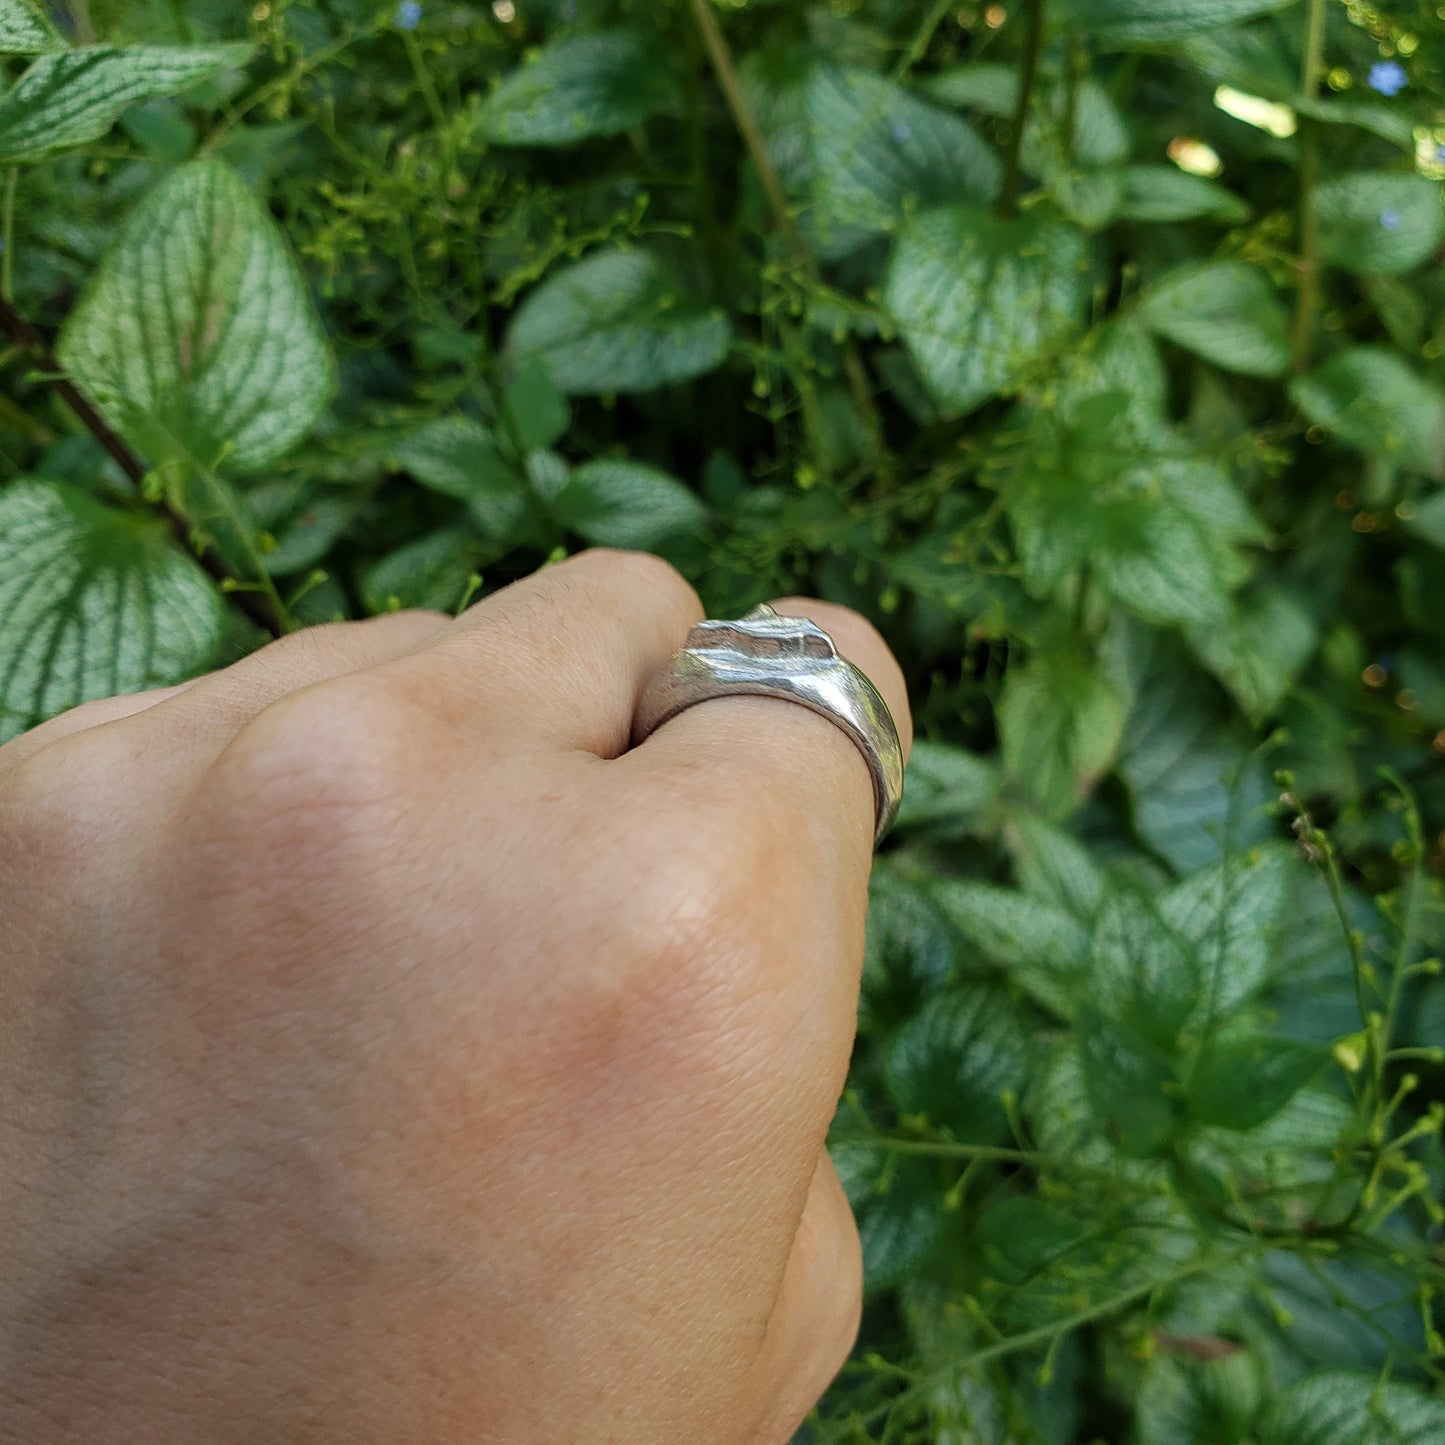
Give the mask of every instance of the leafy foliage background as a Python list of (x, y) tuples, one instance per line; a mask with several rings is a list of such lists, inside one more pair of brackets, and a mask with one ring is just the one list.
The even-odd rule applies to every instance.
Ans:
[(0, 739), (86, 698), (191, 676), (297, 624), (415, 605), (452, 608), (584, 542), (661, 550), (695, 579), (715, 616), (794, 590), (845, 600), (878, 620), (909, 671), (921, 736), (900, 821), (877, 864), (858, 1051), (833, 1146), (862, 1223), (870, 1303), (857, 1352), (802, 1440), (1327, 1445), (1445, 1439), (1440, 1322), (1445, 900), (1445, 392), (1441, 391), (1445, 13), (1417, 0), (1010, 0), (496, 0), (400, 4), (0, 0), (0, 322)]

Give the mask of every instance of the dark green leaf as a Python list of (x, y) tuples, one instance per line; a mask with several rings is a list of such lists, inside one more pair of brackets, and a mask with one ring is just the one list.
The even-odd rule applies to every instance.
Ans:
[(1388, 1381), (1372, 1374), (1342, 1371), (1329, 1371), (1307, 1376), (1291, 1386), (1269, 1411), (1259, 1435), (1260, 1445), (1437, 1445), (1445, 1436), (1445, 1403), (1411, 1384)]
[(491, 431), (468, 417), (454, 416), (432, 420), (404, 437), (395, 447), (396, 464), (424, 486), (447, 497), (466, 502), (483, 535), (505, 547), (519, 541), (528, 513), (525, 485), (501, 451)]
[(1110, 1018), (1086, 1008), (1078, 1019), (1079, 1047), (1086, 1098), (1098, 1132), (1110, 1140), (1127, 1156), (1142, 1158), (1155, 1154), (1173, 1133), (1178, 1117), (1174, 1070), (1170, 1057)]
[(1311, 421), (1359, 451), (1415, 469), (1437, 478), (1445, 477), (1445, 391), (1424, 380), (1394, 352), (1378, 346), (1358, 346), (1346, 351), (1291, 385), (1292, 399)]
[(566, 432), (570, 419), (570, 408), (544, 363), (535, 359), (521, 363), (505, 388), (504, 400), (523, 446), (528, 452), (553, 447)]
[(1184, 172), (1171, 165), (1138, 165), (1125, 168), (1123, 175), (1123, 194), (1119, 214), (1126, 219), (1141, 222), (1174, 222), (1209, 216), (1229, 225), (1248, 218), (1249, 208), (1241, 198), (1217, 182)]
[(453, 612), (466, 592), (471, 578), (482, 559), (485, 545), (472, 533), (460, 528), (437, 531), (397, 549), (367, 567), (359, 578), (362, 601), (369, 614), (380, 614), (405, 608), (425, 608)]
[(1060, 18), (1067, 19), (1098, 42), (1128, 46), (1155, 45), (1227, 26), (1291, 4), (1294, 0), (1191, 0), (1185, 5), (1172, 0), (1063, 0)]
[(1322, 181), (1316, 193), (1321, 258), (1359, 274), (1397, 274), (1411, 269), (1428, 259), (1445, 236), (1445, 215), (1440, 184), (1421, 175), (1392, 172), (1356, 172)]
[(1254, 376), (1270, 377), (1282, 374), (1290, 365), (1291, 351), (1285, 311), (1262, 272), (1241, 262), (1211, 262), (1182, 266), (1149, 287), (1138, 308), (1139, 319), (1148, 327), (1226, 369)]
[(63, 483), (23, 479), (0, 490), (0, 742), (51, 716), (89, 700), (181, 681), (209, 665), (221, 643), (224, 609), (219, 594), (198, 566), (174, 547), (162, 522), (150, 516), (118, 512)]
[(954, 417), (968, 412), (992, 395), (1016, 389), (1039, 358), (1063, 344), (1079, 324), (1088, 292), (1087, 249), (1082, 235), (1071, 226), (1034, 219), (1004, 221), (969, 206), (924, 212), (903, 225), (885, 281), (885, 297), (919, 373), (941, 408)]
[(891, 1098), (901, 1114), (920, 1115), (963, 1142), (994, 1143), (1007, 1135), (1008, 1120), (1002, 1099), (1007, 1092), (1017, 1096), (1028, 1078), (1029, 1040), (1018, 1013), (1003, 990), (982, 985), (965, 985), (931, 998), (898, 1030), (886, 1055), (885, 1072)]
[(1325, 1049), (1259, 1033), (1239, 1032), (1211, 1038), (1202, 1048), (1189, 1071), (1186, 1091), (1189, 1111), (1196, 1122), (1239, 1131), (1253, 1130), (1279, 1112), (1289, 1101), (1322, 1068), (1327, 1058)]
[(898, 84), (866, 71), (786, 57), (780, 63), (760, 64), (748, 72), (748, 88), (767, 138), (769, 153), (785, 187), (804, 202), (800, 219), (810, 242), (828, 257), (845, 254), (873, 235), (893, 229), (910, 209), (966, 200), (988, 203), (997, 189), (1001, 169), (992, 152), (972, 128), (957, 117), (921, 101)]
[(946, 836), (966, 831), (977, 823), (980, 814), (996, 798), (1000, 781), (993, 766), (978, 756), (952, 746), (921, 739), (914, 743), (907, 767), (904, 790), (896, 825), (902, 831), (919, 830)]
[(555, 502), (556, 515), (563, 524), (596, 545), (647, 549), (683, 533), (696, 533), (704, 524), (708, 515), (703, 502), (677, 479), (658, 469), (631, 461), (595, 460), (575, 469)]
[(1258, 724), (1273, 714), (1289, 695), (1318, 645), (1318, 627), (1310, 610), (1296, 594), (1277, 586), (1266, 586), (1236, 600), (1224, 625), (1193, 629), (1189, 635), (1195, 651), (1225, 685), (1248, 717)]
[(1090, 949), (1089, 996), (1101, 1016), (1150, 1045), (1166, 1051), (1174, 1048), (1181, 1032), (1200, 1002), (1203, 982), (1200, 955), (1166, 923), (1158, 910), (1142, 896), (1123, 889), (1106, 894), (1094, 927)]
[(54, 151), (83, 144), (106, 133), (127, 106), (152, 97), (173, 94), (224, 69), (244, 64), (252, 52), (248, 44), (199, 47), (93, 47), (41, 56), (0, 99), (0, 164), (34, 161)]
[(894, 1156), (891, 1160), (877, 1147), (843, 1141), (830, 1146), (831, 1156), (857, 1218), (863, 1255), (865, 1290), (870, 1293), (898, 1283), (916, 1272), (941, 1244), (948, 1220), (935, 1160)]
[(693, 379), (721, 364), (731, 343), (731, 328), (726, 315), (689, 295), (678, 278), (656, 254), (638, 249), (600, 251), (552, 274), (529, 295), (514, 315), (508, 334), (508, 350), (519, 364), (535, 358), (546, 364), (556, 385), (569, 395), (644, 391)]
[(233, 172), (221, 162), (201, 160), (175, 169), (135, 210), (67, 320), (58, 349), (61, 362), (122, 432), (154, 462), (182, 460), (188, 467), (257, 471), (281, 457), (311, 428), (327, 404), (334, 386), (334, 361), (303, 280), (278, 228)]
[(507, 77), (481, 107), (481, 129), (492, 144), (514, 146), (567, 146), (592, 137), (612, 135), (638, 125), (670, 101), (673, 93), (672, 70), (658, 34), (638, 29), (615, 29), (574, 36), (548, 44), (524, 66)]

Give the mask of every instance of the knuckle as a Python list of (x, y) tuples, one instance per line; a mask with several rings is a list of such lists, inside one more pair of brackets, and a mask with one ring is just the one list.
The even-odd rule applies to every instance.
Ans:
[(598, 547), (579, 552), (571, 561), (572, 565), (597, 570), (601, 574), (634, 579), (644, 588), (681, 605), (701, 611), (695, 590), (677, 568), (661, 557), (644, 551)]
[(94, 734), (81, 734), (60, 739), (26, 756), (6, 771), (0, 791), (0, 857), (6, 870), (48, 870), (76, 866), (95, 853), (122, 814), (116, 806), (115, 779), (123, 775), (111, 748), (97, 742)]
[(204, 791), (204, 806), (225, 831), (227, 823), (243, 820), (245, 833), (264, 849), (313, 843), (319, 831), (334, 839), (342, 829), (358, 834), (373, 826), (378, 814), (394, 807), (408, 775), (408, 758), (414, 753), (424, 721), (416, 704), (401, 692), (370, 679), (345, 677), (292, 692), (264, 709), (232, 741), (213, 764)]

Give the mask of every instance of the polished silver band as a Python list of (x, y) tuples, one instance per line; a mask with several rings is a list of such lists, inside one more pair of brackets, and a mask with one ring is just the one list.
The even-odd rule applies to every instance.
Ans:
[(633, 740), (639, 742), (680, 711), (712, 698), (740, 695), (768, 696), (799, 704), (829, 719), (852, 739), (865, 759), (873, 779), (875, 798), (875, 843), (884, 835), (897, 813), (903, 782), (903, 758), (897, 730), (888, 706), (866, 675), (839, 655), (830, 635), (809, 619), (779, 616), (771, 607), (761, 605), (737, 621), (704, 621), (692, 627), (685, 645), (647, 685), (638, 711)]

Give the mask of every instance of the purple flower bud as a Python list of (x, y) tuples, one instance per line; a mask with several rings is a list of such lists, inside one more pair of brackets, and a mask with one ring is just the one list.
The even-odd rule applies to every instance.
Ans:
[(420, 23), (423, 12), (423, 8), (419, 0), (405, 0), (398, 5), (395, 16), (395, 22), (398, 28), (409, 31), (415, 30)]
[(1394, 96), (1407, 86), (1408, 82), (1405, 70), (1396, 60), (1378, 61), (1371, 66), (1367, 80), (1367, 85), (1378, 93), (1388, 96)]

